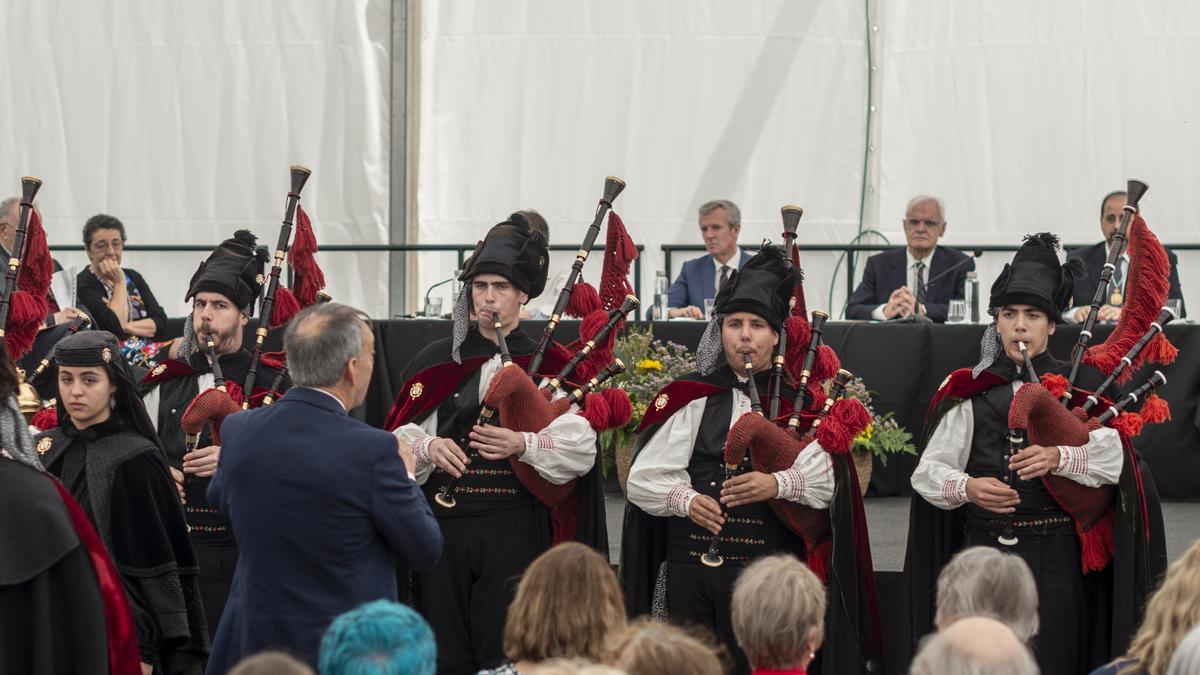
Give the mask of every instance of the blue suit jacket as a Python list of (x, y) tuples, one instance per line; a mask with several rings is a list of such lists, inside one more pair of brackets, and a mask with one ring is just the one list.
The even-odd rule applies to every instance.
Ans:
[[(1074, 250), (1068, 253), (1068, 258), (1073, 257), (1080, 258), (1085, 266), (1086, 276), (1074, 280), (1072, 306), (1077, 307), (1091, 306), (1094, 296), (1095, 290), (1098, 285), (1103, 267), (1107, 260), (1106, 242), (1102, 241), (1094, 245)], [(1186, 308), (1182, 300), (1182, 293), (1177, 268), (1177, 255), (1168, 250), (1167, 252), (1170, 265), (1168, 299), (1180, 299), (1180, 318), (1186, 317)]]
[[(845, 314), (847, 319), (870, 320), (872, 311), (880, 304), (885, 304), (896, 289), (909, 284), (908, 277), (906, 249), (904, 247), (876, 254), (868, 258), (862, 280), (848, 301)], [(967, 272), (975, 269), (974, 261), (965, 264), (940, 279), (934, 278), (969, 256), (942, 245), (935, 249), (926, 277), (931, 283), (927, 284), (925, 305), (928, 318), (934, 322), (941, 323), (946, 321), (949, 299), (964, 299), (964, 287)], [(910, 289), (915, 295), (917, 289)]]
[(206, 674), (224, 674), (244, 657), (269, 648), (282, 648), (315, 667), (320, 639), (333, 618), (367, 601), (397, 598), (396, 564), (422, 571), (436, 564), (442, 549), (442, 533), (419, 487), (409, 478), (392, 435), (349, 417), (336, 400), (321, 391), (296, 387), (271, 406), (231, 415), (223, 423), (220, 465), (206, 493), (211, 504), (230, 518), (240, 551), (231, 591), (215, 637)]
[[(668, 289), (669, 307), (674, 308), (694, 306), (704, 310), (704, 300), (715, 297), (716, 274), (711, 253), (685, 262), (678, 277)], [(738, 269), (752, 256), (739, 248), (740, 255)]]

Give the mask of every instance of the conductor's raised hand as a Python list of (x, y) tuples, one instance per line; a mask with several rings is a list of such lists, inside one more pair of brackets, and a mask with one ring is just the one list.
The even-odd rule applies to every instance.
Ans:
[(521, 433), (497, 426), (476, 424), (469, 435), (470, 446), (475, 449), (485, 458), (491, 460), (497, 460), (506, 458), (512, 455), (519, 457), (523, 455), (526, 447), (524, 437)]
[(993, 477), (967, 479), (966, 487), (967, 497), (969, 501), (991, 512), (1002, 514), (1012, 513), (1020, 500), (1016, 491), (1001, 481)]
[(456, 478), (460, 477), (470, 461), (464, 451), (452, 440), (439, 437), (430, 442), (428, 449), (429, 457), (436, 466)]
[(718, 535), (725, 521), (719, 504), (711, 497), (702, 494), (696, 496), (690, 504), (688, 513), (691, 520), (699, 526), (714, 534)]

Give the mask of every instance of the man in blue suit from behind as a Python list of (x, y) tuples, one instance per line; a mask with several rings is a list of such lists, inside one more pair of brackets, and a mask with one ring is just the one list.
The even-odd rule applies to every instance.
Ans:
[[(708, 254), (685, 262), (679, 275), (669, 288), (669, 318), (704, 318), (704, 300), (715, 298), (716, 291), (722, 280), (741, 267), (751, 256), (737, 246), (737, 240), (740, 229), (740, 211), (736, 204), (727, 200), (720, 199), (707, 202), (699, 208), (699, 226)], [(659, 318), (653, 314), (655, 309), (651, 308), (648, 318)]]
[(218, 468), (207, 492), (210, 504), (229, 517), (241, 551), (230, 594), (213, 646), (206, 674), (223, 675), (244, 657), (269, 648), (286, 650), (315, 667), (321, 636), (335, 617), (368, 601), (397, 598), (396, 563), (420, 571), (434, 566), (442, 551), (442, 534), (422, 493), (413, 478), (414, 457), (392, 435), (351, 418), (347, 411), (363, 403), (374, 364), (374, 337), (364, 314), (350, 307), (329, 302), (303, 310), (290, 324), (283, 340), (294, 387), (274, 405), (228, 416), (222, 427), (223, 446)]
[[(937, 245), (947, 228), (943, 204), (936, 196), (920, 195), (909, 201), (903, 225), (907, 246), (873, 255), (868, 259), (862, 280), (848, 301), (845, 313), (846, 319), (882, 321), (923, 315), (932, 322), (943, 323), (947, 318), (949, 300), (963, 298), (967, 272), (975, 269), (974, 260), (966, 261), (966, 255), (954, 249)], [(924, 303), (918, 303), (918, 288), (925, 286)]]

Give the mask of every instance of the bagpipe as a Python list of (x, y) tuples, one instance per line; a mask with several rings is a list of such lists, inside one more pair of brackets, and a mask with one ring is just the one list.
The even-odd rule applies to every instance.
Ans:
[[(265, 340), (270, 330), (286, 326), (302, 308), (332, 300), (325, 290), (324, 274), (314, 258), (318, 248), (311, 221), (299, 204), (300, 195), (312, 171), (303, 165), (292, 165), (290, 169), (290, 188), (285, 199), (285, 212), (267, 281), (266, 292), (261, 301), (250, 366), (243, 385), (227, 382), (221, 374), (219, 359), (210, 336), (205, 345), (213, 367), (214, 385), (199, 393), (186, 408), (181, 421), (188, 452), (194, 450), (202, 432), (207, 428), (213, 445), (220, 445), (219, 428), (225, 417), (239, 410), (249, 409), (253, 400), (257, 395), (255, 387), (260, 365), (268, 365), (278, 371), (270, 386), (262, 393), (261, 405), (271, 405), (277, 397), (287, 372), (285, 352), (263, 352)], [(280, 277), (285, 257), (292, 272), (291, 289), (283, 284)]]
[[(0, 289), (0, 334), (14, 364), (29, 352), (48, 313), (47, 297), (53, 272), (53, 266), (40, 216), (34, 208), (33, 202), (42, 185), (41, 179), (33, 176), (24, 176), (13, 245), (4, 275), (3, 285)], [(35, 418), (45, 405), (30, 383), (49, 365), (49, 359), (43, 359), (37, 373), (27, 378), (25, 373), (18, 368), (19, 384), (18, 398), (23, 413)]]
[[(790, 310), (773, 357), (769, 382), (770, 414), (764, 416), (759, 408), (741, 416), (731, 428), (724, 447), (724, 461), (727, 480), (749, 455), (750, 466), (755, 472), (772, 473), (792, 468), (799, 454), (815, 439), (835, 461), (844, 462), (857, 481), (852, 462), (846, 461), (855, 437), (859, 436), (870, 423), (870, 415), (859, 400), (842, 398), (846, 385), (852, 380), (852, 374), (843, 369), (834, 351), (820, 340), (828, 314), (814, 309), (810, 320), (807, 315), (801, 275), (797, 275), (790, 304)], [(775, 497), (767, 503), (786, 528), (805, 542), (808, 564), (822, 579), (826, 578), (830, 549), (830, 517), (827, 509), (817, 509)], [(785, 256), (794, 268), (799, 269), (799, 251), (795, 241), (802, 209), (788, 205), (781, 210), (784, 227)], [(700, 562), (709, 566), (721, 566), (720, 534), (714, 536)], [(795, 388), (788, 410), (781, 410), (784, 388)], [(861, 494), (855, 485), (852, 497), (861, 501)]]
[[(552, 312), (525, 370), (514, 365), (498, 321), (494, 323), (503, 364), (491, 379), (483, 399), (477, 424), (497, 424), (517, 432), (536, 432), (545, 428), (555, 419), (576, 408), (597, 432), (626, 425), (633, 411), (627, 395), (620, 388), (600, 386), (625, 370), (625, 364), (612, 353), (616, 335), (625, 323), (627, 314), (639, 306), (627, 279), (630, 265), (637, 255), (636, 247), (616, 213), (611, 211), (612, 203), (626, 185), (622, 180), (611, 175), (605, 179), (604, 191), (564, 286), (560, 291)], [(510, 455), (509, 464), (524, 487), (548, 508), (559, 508), (574, 493), (578, 478), (561, 485), (551, 484), (532, 467)], [(574, 354), (558, 372), (539, 385), (544, 376), (539, 371), (556, 329), (563, 315), (581, 318), (579, 341), (567, 346), (567, 352)], [(581, 280), (582, 269), (605, 222), (608, 217), (603, 266), (599, 291)], [(446, 508), (455, 508), (457, 480), (451, 479), (435, 495), (435, 502)], [(459, 447), (467, 447), (468, 439), (462, 438)]]
[[(1083, 328), (1073, 349), (1069, 377), (1054, 374), (1036, 375), (1025, 351), (1027, 381), (1014, 395), (1009, 414), (1009, 457), (1031, 444), (1046, 446), (1085, 446), (1090, 432), (1103, 426), (1113, 426), (1121, 436), (1126, 460), (1140, 489), (1140, 471), (1128, 440), (1138, 434), (1146, 422), (1156, 423), (1170, 419), (1169, 405), (1155, 391), (1167, 381), (1161, 371), (1115, 402), (1108, 402), (1103, 393), (1115, 382), (1126, 383), (1144, 362), (1172, 363), (1179, 352), (1164, 336), (1163, 329), (1175, 314), (1163, 306), (1169, 287), (1169, 264), (1166, 251), (1138, 213), (1138, 201), (1148, 188), (1144, 182), (1129, 180), (1126, 205)], [(1112, 555), (1113, 544), (1112, 518), (1115, 511), (1117, 486), (1086, 487), (1065, 477), (1047, 473), (1041, 477), (1048, 490), (1073, 520), (1081, 543), (1083, 572), (1103, 569)], [(1123, 308), (1116, 327), (1101, 346), (1088, 348), (1096, 318), (1115, 265), (1128, 243), (1130, 262)], [(1074, 386), (1082, 362), (1094, 367), (1106, 377), (1094, 393)], [(1005, 545), (1016, 545), (1011, 513), (998, 540)], [(1143, 402), (1138, 413), (1126, 409), (1139, 401)], [(1014, 478), (1010, 469), (1005, 481), (1012, 485)]]

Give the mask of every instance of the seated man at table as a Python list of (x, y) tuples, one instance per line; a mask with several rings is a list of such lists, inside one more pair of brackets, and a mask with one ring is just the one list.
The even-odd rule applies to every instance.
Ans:
[[(845, 317), (849, 319), (881, 321), (921, 316), (938, 323), (946, 322), (949, 300), (964, 298), (964, 285), (967, 273), (974, 269), (974, 261), (962, 263), (967, 256), (957, 250), (937, 245), (947, 228), (943, 204), (938, 197), (919, 194), (908, 202), (903, 226), (907, 243), (906, 247), (876, 254), (868, 259), (862, 280), (848, 301)], [(923, 303), (918, 303), (919, 290), (925, 288)]]
[[(1105, 241), (1069, 252), (1068, 257), (1079, 258), (1084, 264), (1086, 276), (1075, 279), (1071, 305), (1062, 315), (1062, 320), (1068, 323), (1080, 323), (1084, 321), (1090, 309), (1103, 267), (1107, 261), (1114, 236), (1119, 226), (1127, 195), (1126, 191), (1114, 191), (1105, 196), (1102, 202), (1100, 226)], [(1129, 262), (1127, 246), (1117, 261), (1112, 278), (1104, 295), (1104, 303), (1099, 309), (1097, 317), (1100, 321), (1117, 321), (1120, 317), (1121, 308), (1124, 300), (1124, 288)], [(1168, 300), (1178, 299), (1180, 319), (1185, 313), (1177, 265), (1177, 255), (1167, 249), (1170, 266)]]
[[(740, 209), (731, 201), (719, 199), (707, 202), (699, 207), (699, 226), (708, 254), (685, 262), (679, 275), (668, 289), (669, 303), (668, 318), (704, 318), (704, 300), (715, 298), (718, 289), (732, 271), (739, 269), (751, 256), (737, 246), (737, 238), (740, 231)], [(647, 318), (661, 318), (655, 316), (653, 307)]]

